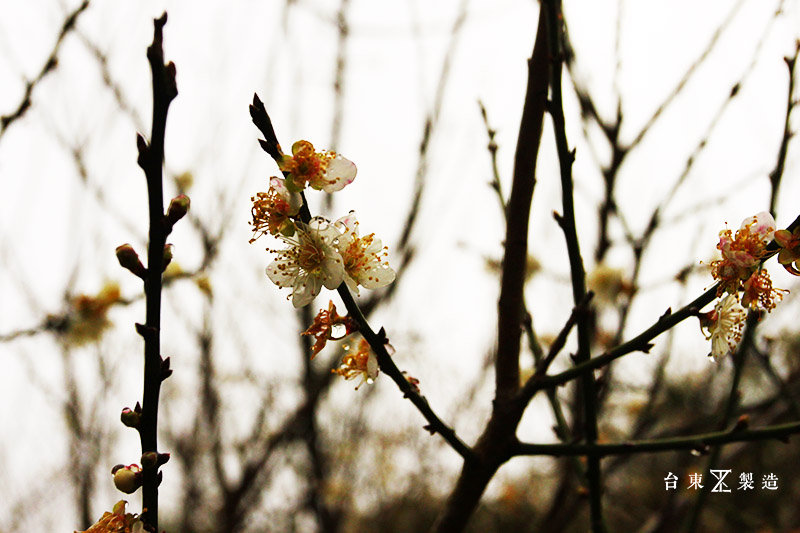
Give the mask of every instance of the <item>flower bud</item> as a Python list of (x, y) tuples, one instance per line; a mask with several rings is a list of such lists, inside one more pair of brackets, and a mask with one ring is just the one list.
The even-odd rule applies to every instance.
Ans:
[(163, 252), (162, 272), (166, 270), (171, 261), (173, 257), (173, 250), (174, 246), (171, 244), (165, 244)]
[(116, 248), (115, 252), (120, 265), (128, 270), (138, 277), (142, 279), (146, 278), (146, 270), (139, 258), (137, 253), (130, 244), (124, 244)]
[(146, 452), (142, 454), (141, 459), (141, 464), (143, 469), (148, 469), (156, 467), (158, 463), (158, 453), (150, 451), (151, 452)]
[(121, 420), (124, 425), (128, 427), (134, 428), (138, 428), (140, 423), (141, 416), (139, 412), (134, 411), (127, 407), (122, 410), (121, 416)]
[(171, 227), (173, 225), (187, 213), (190, 207), (190, 200), (188, 196), (181, 194), (170, 201), (166, 215), (167, 221)]
[(142, 478), (141, 469), (137, 464), (133, 464), (126, 466), (120, 465), (116, 465), (112, 470), (115, 485), (117, 489), (128, 494), (135, 492), (142, 484)]

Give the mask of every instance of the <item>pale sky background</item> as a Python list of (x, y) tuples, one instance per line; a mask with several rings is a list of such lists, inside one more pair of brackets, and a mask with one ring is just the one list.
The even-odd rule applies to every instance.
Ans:
[[(37, 326), (46, 314), (61, 312), (65, 288), (94, 295), (106, 279), (119, 281), (125, 298), (140, 294), (140, 283), (118, 267), (113, 248), (129, 241), (143, 254), (146, 231), (146, 188), (136, 161), (135, 131), (149, 128), (151, 79), (144, 51), (152, 39), (152, 19), (166, 9), (165, 58), (176, 63), (179, 94), (169, 110), (166, 149), (167, 174), (193, 172), (192, 211), (212, 228), (227, 224), (227, 237), (210, 277), (217, 297), (218, 365), (235, 375), (246, 357), (279, 389), (278, 401), (290, 407), (298, 396), (289, 382), (298, 372), (295, 312), (263, 272), (270, 259), (265, 238), (249, 246), (249, 198), (279, 172), (259, 146), (247, 109), (255, 91), (263, 98), (284, 148), (303, 137), (322, 149), (330, 143), (338, 0), (298, 0), (289, 8), (277, 1), (208, 3), (177, 1), (93, 2), (61, 46), (58, 68), (35, 88), (32, 108), (0, 138), (0, 335)], [(665, 224), (644, 261), (642, 298), (634, 307), (626, 338), (652, 324), (667, 307), (680, 308), (712, 281), (694, 276), (685, 293), (669, 282), (680, 268), (712, 259), (718, 231), (768, 207), (768, 180), (782, 135), (788, 83), (785, 62), (800, 34), (798, 1), (565, 1), (581, 82), (590, 88), (604, 117), (614, 118), (617, 86), (626, 122), (620, 137), (630, 140), (701, 52), (720, 23), (740, 4), (714, 51), (629, 160), (619, 176), (618, 203), (635, 234), (644, 228), (650, 213), (668, 191), (736, 81), (749, 72), (665, 216)], [(533, 0), (470, 0), (456, 41), (439, 121), (433, 133), (426, 194), (415, 235), (419, 251), (398, 295), (371, 322), (388, 330), (399, 366), (418, 378), (433, 407), (471, 443), (480, 429), (483, 412), (453, 418), (457, 404), (478, 373), (496, 329), (497, 280), (485, 268), (485, 258), (500, 259), (503, 222), (490, 182), (491, 166), (477, 100), (482, 100), (497, 134), (500, 172), (507, 192), (539, 6)], [(410, 199), (425, 114), (434, 107), (436, 86), (462, 0), (396, 2), (351, 0), (341, 153), (358, 164), (357, 180), (337, 196), (332, 218), (356, 209), (363, 232), (375, 232), (393, 252)], [(55, 504), (38, 506), (30, 524), (46, 531), (72, 500), (58, 491), (60, 470), (67, 463), (61, 412), (63, 361), (57, 345), (48, 334), (0, 343), (0, 427), (0, 502), (39, 493)], [(545, 130), (529, 245), (546, 270), (527, 286), (528, 305), (540, 334), (556, 334), (569, 314), (571, 296), (563, 237), (550, 213), (562, 209), (551, 128)], [(40, 0), (0, 3), (0, 114), (10, 113), (52, 49), (62, 22), (78, 2)], [(93, 369), (100, 349), (113, 361), (114, 386), (100, 414), (118, 434), (112, 462), (134, 463), (140, 455), (137, 435), (118, 426), (119, 410), (140, 398), (141, 344), (132, 326), (143, 319), (143, 304), (111, 311), (115, 326), (98, 346), (79, 350), (73, 364)], [(591, 270), (602, 181), (594, 159), (608, 161), (608, 150), (598, 131), (582, 132), (576, 102), (564, 72), (569, 142), (578, 149), (575, 171), (579, 232), (587, 270)], [(193, 390), (193, 347), (181, 341), (203, 322), (195, 291), (178, 285), (165, 293), (163, 352), (171, 356), (175, 374), (164, 386), (175, 393)], [(386, 378), (377, 380), (369, 421), (380, 429), (397, 420), (421, 427), (423, 419)], [(708, 346), (694, 320), (677, 326), (679, 356), (669, 371), (689, 374), (707, 367)], [(777, 213), (778, 226), (786, 226), (798, 215), (798, 149), (791, 143)], [(198, 236), (184, 223), (170, 237), (178, 263), (194, 269), (201, 256)], [(532, 405), (519, 436), (551, 441), (549, 410)], [(91, 46), (107, 54), (111, 76), (140, 123), (120, 109), (104, 82)], [(765, 331), (777, 331), (798, 312), (795, 291), (764, 324)], [(645, 382), (651, 362), (635, 353), (619, 363), (633, 382)], [(82, 183), (70, 150), (82, 145), (89, 183)], [(355, 401), (351, 383), (337, 383), (330, 394), (338, 402)], [(611, 266), (628, 268), (632, 259), (621, 247), (608, 254)], [(777, 266), (770, 267), (776, 287), (798, 287)], [(161, 504), (170, 509), (171, 475), (167, 464)], [(620, 4), (619, 69), (615, 77), (615, 40)], [(482, 387), (478, 403), (488, 410), (492, 387)], [(443, 467), (458, 467), (458, 456), (442, 452)], [(120, 498), (107, 484), (108, 507)], [(232, 387), (228, 401), (246, 403)], [(83, 389), (90, 398), (97, 385), (87, 381)], [(319, 214), (322, 204), (311, 198), (312, 211)], [(324, 307), (330, 292), (312, 304)], [(169, 408), (180, 412), (182, 398)], [(168, 182), (166, 200), (175, 192)]]

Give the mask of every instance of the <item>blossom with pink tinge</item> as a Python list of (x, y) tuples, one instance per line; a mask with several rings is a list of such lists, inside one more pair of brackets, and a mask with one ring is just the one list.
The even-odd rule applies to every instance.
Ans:
[(355, 179), (357, 171), (356, 165), (351, 161), (332, 151), (316, 152), (312, 144), (304, 140), (294, 142), (292, 149), (292, 155), (283, 155), (283, 159), (279, 162), (279, 166), (286, 176), (287, 186), (291, 191), (298, 192), (305, 189), (307, 185), (316, 190), (323, 190), (330, 193), (341, 190)]

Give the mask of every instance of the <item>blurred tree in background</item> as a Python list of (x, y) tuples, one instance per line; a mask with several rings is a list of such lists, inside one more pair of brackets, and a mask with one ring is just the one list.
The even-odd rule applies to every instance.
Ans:
[[(419, 531), (456, 528), (446, 514), (468, 518), (466, 531), (790, 531), (800, 526), (797, 442), (800, 333), (796, 325), (798, 283), (773, 257), (767, 264), (775, 286), (789, 290), (772, 312), (753, 311), (733, 352), (710, 363), (711, 345), (694, 319), (716, 296), (711, 270), (721, 230), (763, 210), (773, 214), (778, 228), (791, 227), (797, 215), (796, 105), (798, 2), (676, 2), (642, 6), (620, 1), (561, 5), (525, 2), (382, 3), (290, 0), (202, 7), (188, 1), (169, 4), (163, 56), (177, 65), (178, 96), (171, 105), (165, 140), (164, 195), (191, 195), (192, 208), (170, 237), (175, 253), (163, 276), (161, 351), (175, 373), (160, 387), (159, 450), (171, 453), (160, 490), (159, 529), (170, 531)], [(132, 431), (118, 422), (121, 409), (141, 401), (142, 344), (132, 325), (146, 314), (141, 284), (118, 266), (113, 249), (126, 241), (145, 254), (147, 193), (137, 161), (135, 131), (149, 136), (152, 99), (146, 49), (153, 37), (152, 19), (165, 8), (158, 4), (41, 3), (0, 7), (0, 180), (0, 359), (3, 363), (0, 532), (85, 530), (122, 497), (111, 482), (111, 466), (139, 462), (141, 451)], [(342, 298), (330, 291), (295, 311), (264, 274), (275, 241), (250, 244), (250, 199), (280, 170), (259, 148), (247, 109), (258, 91), (285, 148), (301, 138), (343, 154), (358, 164), (358, 179), (341, 193), (307, 195), (311, 213), (333, 219), (354, 208), (366, 230), (380, 234), (397, 277), (390, 286), (361, 293), (357, 303), (375, 330), (385, 328), (397, 366), (419, 382), (419, 392), (465, 445), (459, 452), (441, 438), (384, 373), (359, 389), (332, 372), (359, 337), (331, 343), (311, 361), (312, 337), (300, 335), (331, 299), (344, 314)], [(538, 372), (560, 377), (583, 360), (611, 355), (605, 365), (550, 385), (531, 378)], [(504, 403), (522, 406), (507, 443), (496, 440)], [(730, 470), (727, 493), (714, 493), (711, 469)], [(532, 204), (519, 208), (518, 179), (531, 178)], [(476, 510), (457, 497), (464, 485), (478, 492)], [(582, 264), (577, 276), (593, 296), (577, 289), (574, 247), (579, 241)], [(739, 473), (753, 473), (754, 490), (739, 490)], [(573, 236), (561, 186), (574, 200)], [(694, 473), (704, 473), (702, 491), (687, 488)], [(777, 475), (777, 490), (762, 488), (763, 475)], [(514, 213), (524, 216), (528, 236), (515, 230)], [(470, 465), (489, 478), (470, 486)], [(783, 428), (767, 436), (747, 432), (770, 426)], [(503, 289), (518, 297), (505, 312)], [(717, 432), (719, 440), (678, 440)], [(676, 490), (664, 489), (669, 474), (679, 477)], [(593, 447), (637, 442), (631, 450)], [(138, 496), (133, 494), (129, 512), (142, 512)]]

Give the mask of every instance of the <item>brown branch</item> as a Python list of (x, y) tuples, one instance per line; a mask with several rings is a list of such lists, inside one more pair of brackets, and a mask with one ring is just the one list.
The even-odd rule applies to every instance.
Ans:
[[(351, 317), (359, 323), (359, 331), (376, 354), (380, 369), (394, 381), (403, 393), (405, 397), (409, 399), (428, 421), (426, 428), (432, 434), (439, 433), (451, 447), (467, 461), (472, 460), (473, 454), (469, 447), (457, 436), (456, 432), (439, 418), (430, 406), (427, 400), (409, 384), (405, 376), (398, 368), (386, 350), (385, 345), (387, 341), (385, 334), (382, 328), (377, 334), (373, 331), (363, 313), (347, 288), (344, 282), (337, 289)], [(265, 140), (259, 140), (260, 146), (278, 162), (280, 159), (279, 144), (270, 119), (264, 106), (258, 96), (254, 95), (253, 103), (250, 107), (250, 112), (253, 122), (265, 136)], [(311, 217), (304, 196), (303, 207), (300, 212), (299, 216), (302, 221), (308, 223)]]
[(520, 394), (521, 401), (526, 402), (530, 400), (536, 392), (550, 387), (562, 385), (586, 373), (603, 367), (620, 357), (636, 351), (648, 352), (651, 347), (650, 341), (662, 333), (670, 329), (680, 322), (691, 316), (695, 316), (700, 309), (715, 299), (717, 289), (716, 285), (678, 311), (674, 313), (669, 309), (649, 328), (637, 336), (599, 356), (593, 358), (574, 367), (555, 375), (533, 375), (525, 384)]
[[(559, 159), (562, 190), (563, 216), (558, 218), (560, 226), (564, 232), (568, 251), (574, 305), (579, 306), (586, 296), (585, 272), (581, 255), (574, 213), (572, 167), (575, 157), (574, 152), (570, 152), (566, 135), (562, 96), (562, 77), (563, 57), (561, 53), (562, 45), (566, 38), (563, 27), (563, 17), (560, 0), (550, 0), (542, 4), (547, 17), (552, 61), (550, 86), (552, 93), (550, 111), (553, 121), (556, 144)], [(597, 421), (598, 399), (596, 386), (593, 373), (586, 373), (581, 376), (581, 386), (584, 434), (588, 444), (596, 441), (598, 436)], [(602, 514), (602, 484), (599, 458), (589, 457), (587, 463), (587, 475), (589, 490), (592, 530), (598, 533), (606, 531)], [(590, 358), (590, 342), (592, 325), (587, 314), (578, 317), (577, 326), (578, 350), (575, 356), (575, 362), (579, 364), (588, 362)], [(607, 187), (613, 187), (613, 181), (607, 181)]]
[(788, 87), (787, 104), (785, 117), (783, 134), (775, 167), (769, 174), (771, 185), (770, 205), (769, 210), (775, 216), (778, 194), (784, 171), (789, 142), (793, 135), (791, 128), (790, 120), (792, 112), (797, 102), (793, 99), (795, 86), (794, 77), (795, 68), (800, 50), (800, 40), (797, 40), (794, 56), (784, 58), (788, 69)]
[(544, 13), (540, 12), (537, 34), (531, 59), (528, 64), (528, 83), (515, 156), (514, 178), (506, 212), (507, 225), (504, 262), (498, 313), (498, 347), (495, 365), (496, 375), (495, 399), (491, 418), (474, 448), (475, 460), (465, 462), (458, 480), (432, 530), (443, 532), (463, 530), (478, 504), (486, 486), (501, 465), (510, 457), (508, 447), (516, 440), (515, 432), (523, 411), (512, 401), (519, 387), (519, 352), (524, 303), (523, 295), (529, 215), (535, 181), (535, 166), (540, 142), (547, 95), (548, 45)]
[(682, 437), (674, 437), (607, 444), (541, 444), (519, 443), (515, 446), (514, 455), (574, 456), (585, 456), (600, 457), (644, 453), (657, 453), (681, 450), (694, 451), (703, 451), (709, 447), (742, 442), (762, 441), (773, 439), (788, 442), (788, 436), (800, 433), (800, 421), (751, 429), (735, 429)]
[[(160, 356), (160, 322), (162, 279), (164, 247), (171, 228), (164, 215), (162, 166), (164, 155), (164, 142), (167, 114), (170, 103), (177, 95), (174, 63), (165, 64), (163, 54), (163, 28), (167, 21), (166, 12), (160, 18), (154, 20), (154, 35), (152, 44), (147, 48), (147, 56), (151, 67), (153, 91), (152, 129), (149, 144), (140, 134), (136, 139), (139, 152), (138, 162), (146, 176), (148, 192), (149, 218), (148, 269), (144, 281), (146, 300), (146, 321), (144, 326), (137, 325), (137, 330), (144, 338), (144, 384), (141, 420), (139, 428), (142, 452), (158, 452), (157, 438), (158, 405), (164, 366), (169, 363)], [(161, 478), (157, 468), (145, 468), (143, 472), (143, 522), (154, 531), (158, 531), (158, 486)]]

